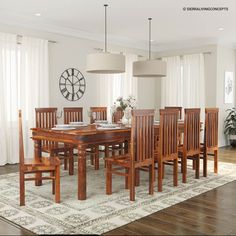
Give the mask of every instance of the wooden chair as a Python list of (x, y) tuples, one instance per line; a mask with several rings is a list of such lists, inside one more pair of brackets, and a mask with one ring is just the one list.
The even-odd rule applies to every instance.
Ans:
[(179, 112), (179, 119), (182, 119), (182, 107), (179, 107), (175, 106), (177, 107), (173, 106), (165, 106), (165, 109), (177, 109)]
[(159, 131), (158, 148), (156, 148), (157, 152), (156, 154), (155, 152), (155, 161), (157, 161), (158, 165), (158, 191), (162, 191), (162, 180), (164, 176), (164, 166), (165, 164), (169, 165), (173, 165), (173, 182), (174, 186), (177, 186), (178, 182), (178, 119), (179, 111), (174, 109), (161, 109), (160, 112), (160, 126)]
[(90, 107), (91, 116), (90, 119), (90, 123), (92, 124), (97, 120), (107, 120), (107, 107)]
[[(45, 152), (50, 154), (50, 156), (58, 156), (62, 159), (64, 159), (64, 168), (66, 171), (67, 167), (67, 160), (69, 160), (69, 175), (73, 175), (74, 173), (74, 167), (73, 152), (73, 148), (71, 145), (63, 144), (55, 142), (44, 140), (42, 140), (42, 152)], [(57, 108), (35, 108), (36, 116), (36, 127), (39, 128), (51, 129), (53, 127), (57, 124)], [(64, 154), (59, 156), (59, 153), (64, 153)]]
[(26, 178), (25, 174), (32, 174), (48, 172), (50, 173), (50, 176), (44, 176), (40, 178), (44, 180), (48, 179), (52, 179), (52, 191), (54, 195), (55, 193), (55, 202), (58, 203), (60, 202), (60, 161), (57, 156), (56, 158), (55, 156), (49, 158), (45, 157), (40, 158), (40, 160), (32, 159), (25, 159), (24, 156), (23, 136), (22, 125), (22, 117), (21, 110), (19, 110), (19, 160), (20, 164), (19, 168), (20, 178), (20, 206), (24, 206), (25, 204), (25, 181), (32, 181), (37, 179), (34, 177), (28, 177)]
[[(113, 114), (112, 118), (112, 122), (116, 124), (120, 123), (121, 120), (124, 114), (123, 110), (119, 109), (117, 109)], [(124, 153), (124, 144), (122, 143), (118, 143), (120, 144), (116, 144), (109, 146), (109, 150), (112, 151), (112, 155), (115, 155), (115, 152), (118, 151), (120, 156), (122, 153), (123, 151)]]
[[(91, 164), (95, 166), (95, 170), (98, 170), (99, 168), (99, 152), (109, 153), (108, 152), (107, 150), (109, 149), (108, 146), (110, 145), (106, 145), (104, 149), (100, 150), (98, 146), (92, 146), (87, 149), (87, 153), (91, 155), (90, 156)], [(90, 107), (91, 116), (90, 117), (90, 124), (96, 123), (94, 122), (97, 120), (107, 120), (107, 107)]]
[(218, 173), (218, 117), (219, 109), (217, 108), (206, 108), (205, 111), (205, 118), (204, 137), (204, 142), (201, 146), (201, 150), (203, 161), (203, 176), (207, 178), (207, 160), (208, 156), (214, 156), (214, 173)]
[(83, 108), (81, 107), (65, 107), (67, 108), (63, 108), (64, 116), (64, 124), (69, 124), (71, 122), (82, 122), (83, 120)]
[[(149, 167), (149, 194), (153, 194), (154, 176), (154, 110), (133, 110), (132, 122), (131, 135), (130, 153), (125, 155), (114, 156), (105, 158), (107, 164), (106, 171), (106, 194), (112, 194), (112, 174), (122, 175), (126, 177), (126, 188), (130, 188), (130, 200), (133, 201), (135, 200), (135, 174), (137, 169), (144, 167)], [(119, 172), (124, 168), (125, 172)]]
[(185, 109), (184, 128), (184, 136), (183, 145), (179, 146), (178, 150), (179, 152), (179, 156), (181, 159), (181, 163), (182, 179), (183, 183), (186, 183), (187, 179), (187, 158), (192, 160), (195, 161), (195, 177), (199, 179), (199, 171), (200, 149), (200, 110), (201, 109), (198, 108), (194, 109)]

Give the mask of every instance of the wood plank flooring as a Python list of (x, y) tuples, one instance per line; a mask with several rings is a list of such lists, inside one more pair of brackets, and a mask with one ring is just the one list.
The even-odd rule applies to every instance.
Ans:
[[(233, 182), (190, 199), (170, 207), (121, 227), (104, 234), (107, 235), (227, 235), (236, 235), (236, 226), (235, 222), (236, 216), (236, 203), (235, 199), (236, 191), (236, 181)], [(0, 218), (0, 235), (32, 235), (32, 233), (4, 219)], [(229, 147), (225, 148), (221, 148), (219, 154), (219, 160), (225, 162), (236, 163), (236, 149)], [(0, 174), (16, 172), (18, 169), (17, 165), (8, 165), (0, 168)]]

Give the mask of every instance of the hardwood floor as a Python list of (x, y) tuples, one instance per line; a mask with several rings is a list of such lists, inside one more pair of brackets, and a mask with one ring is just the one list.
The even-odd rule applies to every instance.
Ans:
[[(235, 181), (215, 189), (175, 205), (131, 223), (106, 233), (105, 235), (203, 235), (236, 235), (236, 226), (235, 222), (236, 214), (236, 203), (235, 199), (236, 189), (236, 181)], [(0, 235), (33, 235), (30, 231), (24, 229), (0, 217)], [(229, 147), (221, 148), (219, 152), (219, 160), (225, 162), (236, 163), (236, 149)], [(0, 168), (0, 174), (12, 173), (18, 171), (18, 165), (7, 165)]]

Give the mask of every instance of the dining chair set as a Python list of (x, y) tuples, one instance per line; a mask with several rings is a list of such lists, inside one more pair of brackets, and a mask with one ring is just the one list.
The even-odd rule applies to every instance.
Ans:
[[(154, 194), (154, 182), (157, 181), (157, 189), (160, 193), (163, 189), (162, 183), (165, 176), (165, 165), (173, 166), (173, 185), (178, 186), (178, 170), (179, 164), (182, 177), (182, 182), (186, 184), (188, 173), (187, 169), (188, 160), (192, 160), (192, 169), (195, 170), (195, 178), (200, 178), (200, 160), (203, 159), (203, 176), (207, 177), (207, 161), (210, 156), (214, 156), (214, 172), (218, 173), (218, 108), (205, 108), (205, 116), (204, 129), (200, 120), (200, 108), (188, 108), (184, 109), (184, 118), (182, 121), (182, 107), (165, 107), (165, 109), (160, 109), (160, 118), (158, 122), (155, 121), (155, 111), (152, 109), (136, 109), (132, 111), (132, 125), (130, 129), (130, 139), (128, 143), (126, 139), (118, 143), (113, 142), (107, 143), (91, 144), (86, 150), (87, 155), (90, 155), (91, 163), (94, 166), (95, 170), (99, 170), (99, 159), (103, 156), (106, 175), (106, 194), (112, 194), (112, 175), (119, 175), (125, 177), (125, 188), (130, 190), (130, 200), (135, 201), (135, 186), (140, 186), (140, 172), (143, 171), (149, 174), (149, 194)], [(35, 180), (35, 185), (40, 185), (40, 181), (44, 179), (52, 179), (52, 193), (55, 194), (55, 202), (60, 202), (60, 159), (63, 160), (65, 170), (69, 169), (69, 175), (74, 175), (74, 152), (75, 146), (65, 143), (59, 143), (52, 140), (42, 140), (41, 145), (42, 152), (48, 153), (50, 158), (42, 158), (34, 159), (30, 162), (24, 161), (24, 154), (22, 130), (22, 118), (21, 111), (19, 111), (19, 133), (20, 155), (20, 205), (25, 205), (25, 189), (24, 182), (28, 180)], [(57, 124), (57, 108), (35, 108), (36, 120), (36, 128), (51, 129)], [(73, 108), (64, 108), (64, 124), (68, 124), (71, 122), (83, 121), (83, 107), (75, 107)], [(90, 120), (91, 125), (98, 120), (107, 120), (107, 107), (91, 107), (90, 111), (93, 115)], [(124, 113), (119, 110), (113, 114), (112, 121), (115, 123), (119, 123)], [(36, 178), (42, 172), (50, 172), (50, 177)], [(204, 130), (204, 141), (200, 143), (200, 132)], [(26, 178), (24, 174), (35, 173), (35, 177)], [(155, 171), (158, 173), (156, 178)]]

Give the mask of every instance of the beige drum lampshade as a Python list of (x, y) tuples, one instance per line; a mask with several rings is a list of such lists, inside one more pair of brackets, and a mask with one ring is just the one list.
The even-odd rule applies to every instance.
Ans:
[(162, 77), (166, 76), (166, 62), (159, 60), (147, 60), (145, 61), (135, 61), (133, 64), (133, 76), (138, 77)]
[(95, 53), (87, 55), (87, 72), (89, 73), (104, 74), (108, 74), (121, 73), (125, 72), (125, 56), (121, 54), (103, 53)]

